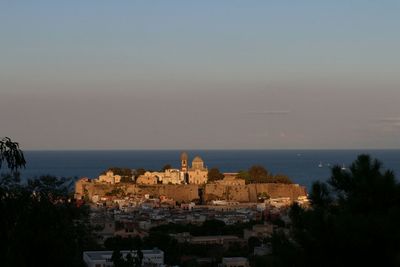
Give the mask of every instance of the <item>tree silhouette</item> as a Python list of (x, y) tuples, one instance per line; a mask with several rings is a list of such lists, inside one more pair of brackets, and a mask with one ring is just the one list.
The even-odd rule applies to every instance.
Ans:
[(339, 165), (332, 168), (332, 174), (327, 183), (315, 182), (310, 193), (311, 208), (305, 210), (296, 205), (291, 208), (290, 215), (292, 222), (292, 233), (291, 238), (281, 234), (273, 243), (275, 259), (279, 266), (400, 266), (400, 230), (398, 226), (400, 219), (400, 185), (395, 179), (393, 172), (382, 170), (382, 164), (377, 160), (373, 160), (367, 155), (360, 155), (348, 170), (342, 170)]
[(19, 145), (17, 142), (13, 142), (9, 137), (4, 137), (4, 138), (0, 140), (0, 169), (1, 169), (3, 162), (6, 162), (9, 169), (13, 171), (23, 167), (25, 167), (26, 162), (22, 151), (19, 147)]
[(214, 181), (220, 180), (224, 178), (224, 175), (220, 172), (218, 168), (211, 168), (208, 172), (208, 180), (209, 182)]
[[(0, 179), (0, 252), (1, 266), (82, 266), (82, 254), (84, 250), (96, 248), (88, 218), (88, 210), (86, 206), (78, 207), (70, 197), (67, 189), (66, 179), (49, 176), (43, 176), (27, 180), (25, 184), (14, 178), (13, 174), (3, 174)], [(8, 138), (3, 138), (0, 144), (0, 160), (7, 162), (7, 167), (14, 172), (25, 166), (24, 156), (17, 143), (13, 142)]]

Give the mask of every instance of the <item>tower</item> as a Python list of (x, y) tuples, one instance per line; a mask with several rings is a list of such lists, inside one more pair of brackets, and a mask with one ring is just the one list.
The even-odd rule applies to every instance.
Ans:
[(188, 154), (185, 152), (184, 151), (181, 155), (180, 160), (181, 158), (181, 170), (183, 173), (187, 173), (188, 169)]
[(188, 154), (185, 152), (184, 151), (181, 155), (180, 160), (181, 158), (181, 177), (182, 181), (186, 184), (189, 182), (188, 175)]

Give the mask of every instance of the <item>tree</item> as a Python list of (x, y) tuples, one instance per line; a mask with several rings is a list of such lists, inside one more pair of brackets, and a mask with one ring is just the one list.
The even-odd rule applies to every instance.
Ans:
[(146, 171), (144, 168), (139, 168), (134, 171), (134, 176), (136, 180), (140, 175), (144, 175)]
[(278, 174), (274, 175), (266, 170), (263, 166), (259, 165), (254, 165), (250, 167), (248, 171), (239, 171), (238, 176), (238, 178), (244, 179), (245, 180), (247, 184), (252, 183), (278, 183), (289, 184), (293, 183), (288, 176), (282, 174)]
[(296, 205), (291, 208), (290, 215), (292, 222), (291, 238), (280, 236), (279, 242), (275, 242), (275, 259), (293, 266), (369, 266), (373, 265), (382, 266), (400, 266), (399, 254), (400, 248), (400, 230), (398, 226), (400, 219), (400, 185), (395, 179), (393, 172), (382, 170), (382, 164), (377, 160), (373, 160), (367, 155), (360, 155), (351, 166), (349, 170), (342, 170), (339, 165), (334, 167), (330, 178), (327, 183), (315, 182), (310, 193), (311, 208), (305, 210)]
[(172, 169), (172, 166), (170, 164), (166, 164), (166, 166), (165, 164), (161, 170), (163, 172), (165, 172), (165, 170), (170, 169)]
[(286, 175), (282, 174), (275, 174), (277, 175), (272, 175), (268, 177), (267, 182), (270, 183), (278, 183), (287, 184), (291, 184), (293, 183), (290, 178)]
[(262, 243), (258, 237), (251, 236), (248, 240), (248, 244), (249, 252), (252, 253), (253, 253), (255, 247), (260, 246), (261, 246)]
[[(26, 183), (21, 183), (10, 174), (3, 174), (0, 179), (0, 256), (2, 266), (82, 266), (82, 251), (90, 249), (97, 249), (89, 222), (89, 215), (87, 206), (77, 207), (76, 203), (69, 197), (68, 187), (69, 179), (49, 176), (42, 176), (32, 179), (28, 179)], [(3, 138), (0, 143), (0, 160), (7, 162), (8, 169), (15, 171), (25, 166), (24, 156), (17, 143), (13, 142), (8, 138)]]
[(218, 168), (211, 168), (208, 172), (208, 180), (209, 182), (213, 181), (222, 180), (224, 177), (224, 175), (220, 172)]
[(121, 252), (119, 251), (121, 250), (114, 250), (111, 257), (111, 261), (113, 262), (114, 267), (124, 267), (125, 265), (125, 261)]
[(24, 155), (17, 142), (13, 142), (9, 137), (4, 137), (4, 138), (0, 140), (0, 170), (4, 161), (5, 162), (6, 162), (9, 169), (13, 171), (18, 169), (24, 167), (26, 163)]
[(248, 183), (250, 179), (250, 175), (249, 175), (248, 171), (240, 170), (238, 173), (237, 177), (241, 179), (243, 179), (247, 182), (245, 183)]
[(121, 177), (121, 182), (124, 183), (129, 183), (133, 182), (134, 173), (132, 169), (128, 168), (113, 167), (109, 168), (106, 171), (102, 172), (103, 175), (107, 173), (105, 172), (112, 171), (114, 175), (120, 175)]
[(255, 165), (251, 167), (250, 168), (248, 172), (250, 177), (250, 182), (262, 182), (267, 180), (269, 176), (269, 173), (263, 166), (259, 165)]

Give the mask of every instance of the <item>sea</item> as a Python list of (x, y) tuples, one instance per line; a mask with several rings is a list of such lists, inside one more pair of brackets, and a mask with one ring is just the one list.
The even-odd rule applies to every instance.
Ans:
[[(248, 169), (251, 165), (261, 165), (274, 174), (284, 174), (290, 177), (293, 181), (310, 189), (313, 182), (318, 181), (325, 181), (330, 177), (332, 166), (337, 165), (347, 167), (361, 154), (367, 154), (383, 163), (383, 168), (393, 170), (398, 180), (400, 176), (400, 150), (189, 150), (189, 163), (198, 154), (204, 161), (207, 168), (217, 167), (223, 172), (235, 172)], [(52, 175), (62, 177), (83, 177), (96, 178), (102, 172), (111, 167), (119, 167), (135, 169), (142, 168), (153, 170), (160, 170), (164, 165), (170, 164), (177, 169), (180, 165), (180, 155), (183, 151), (173, 150), (127, 150), (105, 151), (94, 150), (90, 151), (24, 151), (27, 163), (26, 168), (21, 171), (22, 178), (33, 178), (43, 175)]]

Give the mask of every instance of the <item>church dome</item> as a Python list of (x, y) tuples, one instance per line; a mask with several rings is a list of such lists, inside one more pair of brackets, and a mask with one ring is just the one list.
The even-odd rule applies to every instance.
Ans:
[(181, 157), (180, 155), (181, 160), (186, 160), (186, 162), (188, 158), (188, 154), (186, 152), (182, 152)]
[(193, 163), (203, 163), (203, 160), (198, 156), (197, 156), (193, 159)]

